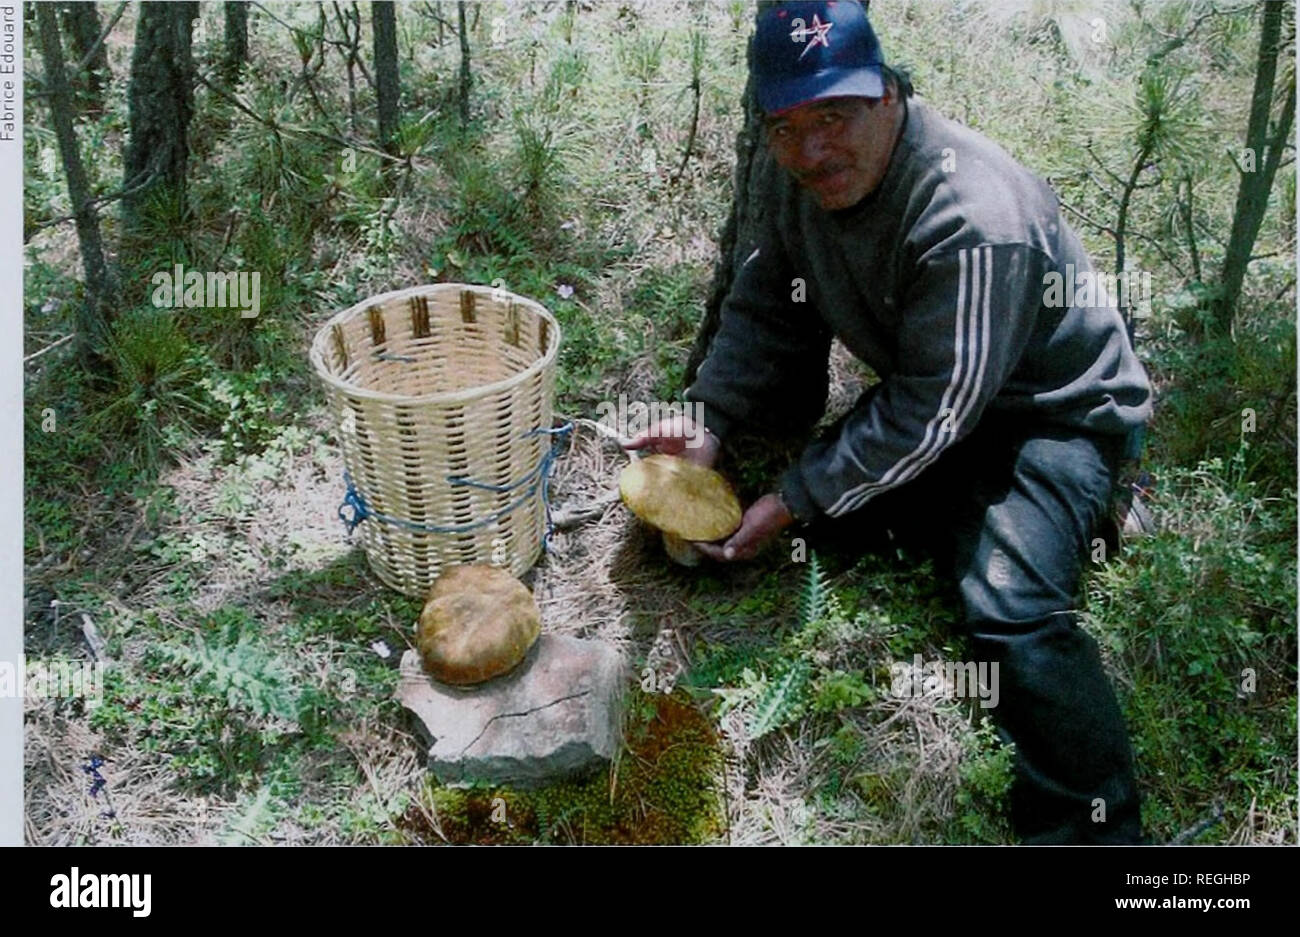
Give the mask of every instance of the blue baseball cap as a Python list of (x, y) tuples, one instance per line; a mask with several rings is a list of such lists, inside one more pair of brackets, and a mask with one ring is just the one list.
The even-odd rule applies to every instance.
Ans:
[(759, 12), (754, 39), (752, 72), (760, 108), (767, 114), (776, 114), (817, 99), (852, 96), (879, 98), (885, 93), (881, 67), (884, 63), (881, 46), (869, 22), (864, 7), (855, 0), (823, 0), (819, 2), (781, 2)]

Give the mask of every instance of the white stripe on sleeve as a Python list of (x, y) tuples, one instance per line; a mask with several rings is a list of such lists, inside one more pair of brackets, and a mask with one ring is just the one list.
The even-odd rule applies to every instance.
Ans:
[(828, 516), (837, 517), (857, 509), (881, 491), (907, 482), (934, 461), (958, 434), (962, 422), (970, 413), (978, 397), (986, 373), (992, 272), (992, 249), (988, 246), (959, 251), (959, 277), (954, 330), (954, 369), (935, 416), (928, 422), (920, 444), (886, 471), (877, 481), (864, 483), (845, 491), (827, 511)]

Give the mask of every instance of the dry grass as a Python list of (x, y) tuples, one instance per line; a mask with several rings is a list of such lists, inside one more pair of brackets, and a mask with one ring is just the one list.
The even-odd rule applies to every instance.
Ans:
[(94, 755), (105, 753), (104, 741), (88, 729), (83, 718), (70, 718), (55, 700), (27, 701), (25, 707), (25, 796), (26, 842), (35, 845), (77, 845), (111, 843), (130, 845), (197, 842), (214, 817), (201, 808), (197, 798), (182, 796), (172, 789), (173, 776), (156, 757), (128, 749), (115, 750), (106, 756), (106, 763), (99, 771), (112, 782), (94, 798), (89, 795), (91, 777), (82, 769)]

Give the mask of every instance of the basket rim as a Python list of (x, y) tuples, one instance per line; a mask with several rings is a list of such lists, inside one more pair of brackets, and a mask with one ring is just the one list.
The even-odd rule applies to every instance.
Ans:
[[(420, 403), (457, 403), (470, 401), (511, 387), (528, 379), (551, 364), (557, 356), (561, 338), (561, 327), (553, 314), (540, 302), (510, 291), (478, 284), (456, 283), (437, 283), (420, 285), (373, 295), (332, 315), (317, 331), (310, 348), (309, 357), (317, 376), (337, 390), (360, 398), (383, 402)], [(503, 293), (520, 302), (549, 323), (550, 340), (543, 354), (526, 368), (502, 380), (465, 389), (418, 395), (395, 394), (356, 386), (329, 372), (325, 366), (324, 355), (330, 329), (338, 323), (376, 303), (402, 299), (415, 295), (448, 292), (460, 292), (466, 289), (490, 295)]]

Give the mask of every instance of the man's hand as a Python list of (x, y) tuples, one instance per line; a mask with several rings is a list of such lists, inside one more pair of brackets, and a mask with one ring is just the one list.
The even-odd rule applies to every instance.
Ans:
[(707, 543), (694, 543), (695, 548), (712, 559), (725, 562), (752, 559), (764, 545), (795, 520), (777, 494), (768, 494), (759, 499), (745, 511), (740, 528), (722, 545)]
[(684, 414), (661, 420), (624, 445), (627, 450), (645, 449), (651, 452), (678, 456), (707, 468), (711, 468), (720, 454), (720, 441), (701, 425)]

